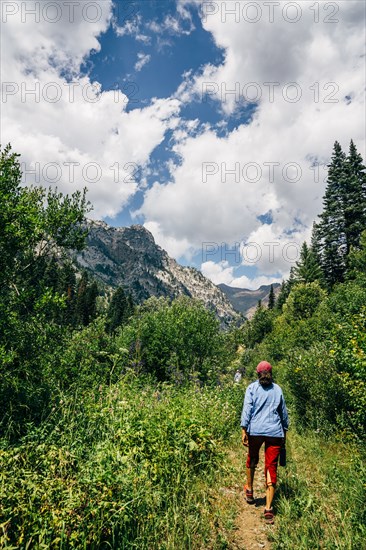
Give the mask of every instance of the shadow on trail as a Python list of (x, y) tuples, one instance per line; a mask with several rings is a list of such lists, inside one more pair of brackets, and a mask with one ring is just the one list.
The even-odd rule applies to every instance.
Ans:
[(266, 502), (266, 498), (265, 497), (255, 498), (255, 505), (254, 503), (255, 508), (261, 507), (265, 506)]

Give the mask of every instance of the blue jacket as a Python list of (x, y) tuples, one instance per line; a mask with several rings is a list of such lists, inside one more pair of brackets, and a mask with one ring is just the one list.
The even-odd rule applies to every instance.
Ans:
[(261, 386), (258, 380), (249, 385), (246, 391), (241, 418), (241, 426), (251, 435), (258, 435), (274, 437), (283, 437), (289, 426), (288, 415), (284, 398), (281, 387), (274, 383), (266, 387)]

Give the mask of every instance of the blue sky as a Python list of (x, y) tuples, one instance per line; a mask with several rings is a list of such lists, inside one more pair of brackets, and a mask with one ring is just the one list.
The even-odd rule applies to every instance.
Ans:
[[(86, 59), (83, 68), (92, 80), (97, 80), (105, 90), (119, 88), (129, 97), (127, 110), (139, 109), (149, 104), (153, 98), (164, 98), (172, 96), (179, 87), (186, 73), (197, 73), (207, 64), (219, 65), (224, 62), (225, 50), (215, 45), (212, 35), (203, 28), (198, 8), (192, 5), (189, 10), (189, 19), (183, 19), (177, 11), (177, 4), (175, 0), (146, 0), (137, 2), (115, 2), (114, 11), (114, 23), (100, 38), (101, 50), (93, 53)], [(184, 105), (180, 113), (181, 120), (197, 119), (200, 125), (209, 125), (216, 128), (217, 135), (222, 136), (250, 120), (257, 104), (244, 105), (237, 109), (235, 113), (225, 114), (221, 108), (219, 102), (208, 95), (203, 101), (194, 100)], [(165, 164), (172, 158), (179, 163), (179, 159), (172, 149), (171, 144), (172, 132), (167, 132), (164, 140), (153, 151), (149, 160), (149, 167), (155, 175), (146, 175), (147, 187), (155, 180), (158, 173), (160, 184), (169, 180), (169, 172)], [(144, 199), (144, 193), (142, 189), (132, 197), (127, 207), (114, 217), (105, 217), (106, 222), (116, 226), (129, 225), (135, 223), (143, 223), (143, 216), (131, 216), (131, 213), (140, 208)], [(181, 264), (199, 266), (206, 257), (213, 261), (221, 261), (226, 258), (231, 259), (230, 250), (235, 250), (235, 242), (232, 246), (220, 242), (217, 252), (212, 251), (208, 255), (206, 246), (188, 259), (184, 255), (178, 258)], [(179, 30), (163, 28), (167, 17), (177, 20), (180, 26)], [(235, 273), (251, 275), (257, 271), (254, 267), (238, 268)], [(135, 67), (141, 55), (148, 56), (148, 62), (140, 69)], [(130, 24), (135, 28), (130, 32), (121, 35), (116, 28), (127, 29)], [(269, 216), (259, 216), (260, 221), (268, 224)], [(137, 177), (142, 177), (143, 171), (139, 170)], [(157, 33), (157, 27), (162, 27), (161, 31)], [(139, 33), (144, 39), (136, 38)]]
[[(76, 3), (73, 18), (65, 2), (59, 1), (60, 17), (54, 22), (51, 8), (44, 14), (44, 4), (31, 0), (26, 5), (40, 11), (38, 18), (22, 13), (25, 4), (16, 0), (3, 28), (3, 71), (9, 83), (2, 106), (2, 127), (7, 129), (1, 141), (10, 143), (21, 153), (27, 176), (26, 183), (40, 182), (45, 185), (56, 185), (65, 194), (87, 186), (89, 199), (95, 207), (91, 215), (116, 226), (140, 223), (153, 233), (156, 242), (181, 263), (197, 267), (215, 282), (252, 289), (287, 277), (303, 241), (310, 238), (312, 224), (321, 210), (326, 181), (326, 167), (337, 139), (346, 152), (352, 137), (363, 157), (365, 153), (365, 88), (364, 53), (365, 3), (354, 0), (312, 3), (273, 2), (272, 9), (267, 3), (224, 0), (96, 0), (86, 12), (84, 3)], [(48, 99), (49, 88), (60, 91), (57, 101)], [(52, 180), (46, 168), (51, 164), (60, 176)], [(34, 97), (24, 91), (38, 89)]]
[[(184, 73), (197, 73), (207, 64), (220, 65), (224, 59), (224, 50), (215, 45), (212, 35), (203, 29), (197, 6), (191, 6), (189, 10), (190, 19), (182, 19), (177, 10), (176, 0), (143, 0), (145, 1), (114, 2), (114, 23), (100, 38), (101, 50), (89, 56), (84, 65), (85, 72), (100, 83), (105, 90), (120, 88), (128, 97), (127, 111), (138, 109), (150, 104), (153, 98), (166, 98), (174, 95), (182, 82)], [(180, 112), (181, 120), (197, 119), (200, 125), (208, 124), (215, 127), (218, 135), (224, 135), (251, 118), (256, 105), (244, 106), (233, 114), (224, 115), (217, 100), (207, 96), (204, 101), (194, 100), (184, 105)], [(162, 184), (170, 178), (165, 164), (172, 158), (179, 162), (171, 147), (172, 132), (167, 131), (163, 141), (153, 151), (150, 157), (149, 166), (154, 172), (159, 174), (159, 180)], [(129, 213), (140, 207), (143, 201), (143, 190), (134, 195), (129, 204), (117, 217), (105, 219), (113, 225), (128, 225), (137, 221)], [(163, 28), (167, 17), (177, 20), (181, 28), (177, 30)], [(135, 69), (140, 54), (150, 58), (140, 70)], [(129, 33), (118, 35), (116, 28), (126, 29), (130, 25), (135, 28)], [(154, 177), (147, 174), (147, 183), (150, 184)], [(158, 34), (154, 25), (162, 27)], [(143, 39), (136, 38), (140, 33)], [(142, 176), (141, 169), (138, 175)]]

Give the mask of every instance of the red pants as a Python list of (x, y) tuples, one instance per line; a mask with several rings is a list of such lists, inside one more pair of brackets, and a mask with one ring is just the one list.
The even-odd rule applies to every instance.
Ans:
[(277, 471), (278, 459), (283, 439), (278, 437), (256, 436), (252, 436), (248, 435), (248, 453), (246, 465), (247, 468), (253, 468), (257, 466), (259, 459), (259, 452), (263, 443), (265, 443), (265, 468), (264, 472), (267, 485), (268, 485), (267, 472), (269, 472), (272, 485), (275, 485), (277, 481)]

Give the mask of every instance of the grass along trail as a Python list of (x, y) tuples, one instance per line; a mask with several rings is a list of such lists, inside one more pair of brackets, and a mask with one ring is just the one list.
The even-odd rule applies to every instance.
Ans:
[(287, 445), (288, 462), (285, 468), (278, 467), (278, 484), (274, 502), (275, 524), (271, 526), (264, 523), (263, 514), (265, 503), (265, 493), (263, 469), (263, 448), (260, 454), (260, 462), (257, 468), (254, 485), (255, 505), (246, 504), (243, 488), (245, 481), (245, 467), (246, 451), (241, 444), (240, 436), (231, 444), (226, 457), (227, 473), (216, 496), (216, 516), (221, 518), (219, 529), (225, 542), (220, 548), (235, 550), (285, 550), (295, 548), (299, 550), (366, 550), (366, 471), (364, 451), (360, 445), (325, 438), (311, 432), (299, 434), (293, 426), (288, 436)]

